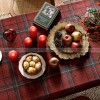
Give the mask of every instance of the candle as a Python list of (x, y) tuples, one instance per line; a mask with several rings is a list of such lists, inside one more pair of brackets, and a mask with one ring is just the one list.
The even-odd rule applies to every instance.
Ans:
[(9, 58), (13, 61), (16, 61), (18, 58), (18, 52), (14, 50), (11, 50), (8, 54)]
[(31, 47), (32, 45), (32, 39), (30, 37), (26, 37), (24, 40), (25, 47)]
[(46, 42), (47, 38), (45, 35), (40, 35), (38, 39), (38, 46), (41, 47), (45, 47), (46, 46)]
[(35, 26), (31, 26), (29, 31), (29, 35), (31, 38), (35, 38), (37, 34), (37, 28)]

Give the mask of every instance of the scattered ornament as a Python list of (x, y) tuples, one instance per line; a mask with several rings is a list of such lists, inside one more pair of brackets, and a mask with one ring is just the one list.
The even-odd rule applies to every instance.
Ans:
[(12, 29), (6, 29), (3, 34), (4, 39), (8, 41), (8, 42), (12, 42), (16, 37), (16, 31), (15, 30), (11, 28)]
[(8, 54), (9, 58), (13, 61), (16, 61), (18, 58), (18, 52), (14, 50), (11, 50)]

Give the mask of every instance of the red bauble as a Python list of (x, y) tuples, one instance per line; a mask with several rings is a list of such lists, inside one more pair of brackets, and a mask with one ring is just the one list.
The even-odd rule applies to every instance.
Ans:
[(8, 41), (9, 42), (13, 41), (16, 37), (16, 31), (13, 29), (6, 29), (3, 34), (4, 39)]

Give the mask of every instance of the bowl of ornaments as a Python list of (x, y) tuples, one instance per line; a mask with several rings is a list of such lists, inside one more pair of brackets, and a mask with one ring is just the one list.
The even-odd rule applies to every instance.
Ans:
[(24, 57), (23, 55), (19, 62), (19, 70), (21, 74), (25, 77), (29, 79), (35, 79), (41, 76), (41, 74), (42, 76), (46, 68), (46, 64), (42, 56), (36, 53), (27, 53), (29, 54), (25, 54)]
[(51, 50), (53, 50), (56, 54), (57, 55), (62, 59), (69, 59), (80, 58), (80, 56), (84, 56), (88, 51), (89, 50), (89, 46), (88, 37), (86, 32), (83, 28), (83, 27), (75, 23), (71, 22), (61, 22), (63, 23), (59, 23), (50, 30), (50, 33), (47, 38), (47, 43)]

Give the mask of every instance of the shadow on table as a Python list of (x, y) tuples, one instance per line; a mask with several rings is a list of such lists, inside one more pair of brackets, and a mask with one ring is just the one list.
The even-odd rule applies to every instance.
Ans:
[(90, 58), (90, 53), (88, 53), (84, 56), (82, 56), (79, 58), (71, 59), (67, 61), (66, 62), (67, 65), (71, 67), (77, 67), (78, 69), (78, 67), (82, 69), (91, 63)]

